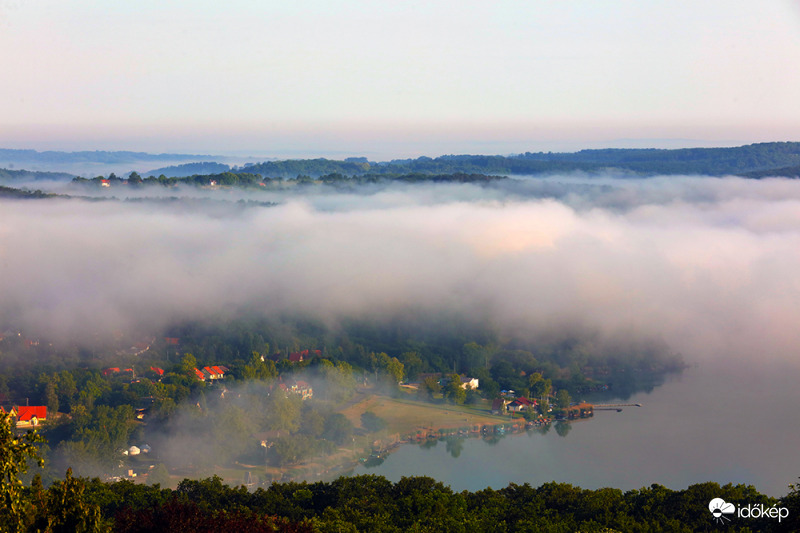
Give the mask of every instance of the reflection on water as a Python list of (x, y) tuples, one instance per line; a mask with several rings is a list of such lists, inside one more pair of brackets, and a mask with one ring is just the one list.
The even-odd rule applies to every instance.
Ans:
[(571, 423), (562, 421), (557, 421), (555, 424), (555, 430), (557, 434), (561, 437), (566, 437), (572, 428)]
[(454, 458), (458, 458), (460, 456), (463, 449), (464, 442), (465, 438), (456, 437), (446, 438), (446, 449), (449, 454)]
[(656, 483), (675, 489), (705, 481), (752, 484), (760, 491), (773, 496), (782, 496), (800, 474), (796, 445), (800, 438), (800, 416), (796, 406), (800, 404), (800, 370), (794, 367), (766, 368), (731, 363), (724, 366), (691, 368), (662, 386), (624, 398), (627, 403), (641, 403), (643, 407), (599, 412), (591, 419), (534, 428), (520, 434), (488, 436), (484, 438), (446, 439), (443, 447), (435, 440), (426, 441), (419, 445), (403, 445), (376, 468), (357, 467), (354, 472), (383, 475), (396, 482), (403, 476), (431, 476), (449, 485), (455, 490), (479, 490), (488, 486), (500, 488), (512, 483), (528, 483), (537, 486), (550, 481), (567, 482), (586, 488), (615, 487), (625, 490), (636, 489)]
[(420, 447), (424, 449), (429, 449), (434, 447), (438, 444), (438, 440), (436, 439), (428, 439), (421, 442)]

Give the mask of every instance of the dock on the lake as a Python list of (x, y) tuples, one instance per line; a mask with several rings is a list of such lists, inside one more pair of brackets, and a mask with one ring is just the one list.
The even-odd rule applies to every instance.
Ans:
[(595, 410), (605, 410), (607, 411), (614, 410), (621, 413), (623, 407), (642, 407), (642, 404), (638, 403), (617, 403), (615, 404), (594, 404)]

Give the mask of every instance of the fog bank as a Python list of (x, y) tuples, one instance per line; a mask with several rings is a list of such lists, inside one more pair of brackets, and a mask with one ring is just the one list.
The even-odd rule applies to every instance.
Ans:
[(341, 316), (387, 316), (400, 307), (488, 316), (498, 327), (533, 333), (560, 326), (587, 326), (611, 333), (629, 331), (660, 336), (688, 358), (776, 358), (791, 361), (800, 343), (800, 332), (794, 323), (800, 312), (800, 182), (682, 177), (642, 179), (571, 176), (506, 180), (501, 185), (411, 185), (359, 191), (311, 190), (304, 194), (263, 193), (252, 199), (284, 202), (277, 207), (244, 209), (236, 215), (222, 217), (142, 203), (61, 200), (0, 202), (0, 327), (20, 327), (34, 335), (79, 337), (133, 326), (155, 328), (176, 320), (210, 318), (218, 313), (250, 308), (268, 313), (302, 312), (334, 323)]

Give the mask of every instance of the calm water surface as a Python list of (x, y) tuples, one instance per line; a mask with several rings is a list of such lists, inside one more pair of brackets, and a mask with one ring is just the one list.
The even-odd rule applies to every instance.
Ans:
[(753, 364), (730, 364), (693, 367), (649, 393), (638, 393), (624, 403), (642, 403), (644, 407), (596, 413), (593, 419), (571, 423), (564, 437), (554, 427), (546, 434), (532, 432), (503, 437), (492, 443), (476, 438), (452, 442), (438, 441), (435, 446), (404, 445), (378, 466), (370, 468), (359, 466), (354, 473), (382, 475), (395, 482), (403, 476), (431, 476), (458, 490), (480, 490), (488, 486), (497, 489), (512, 483), (529, 483), (534, 486), (550, 481), (566, 482), (586, 488), (612, 487), (628, 490), (658, 483), (673, 489), (680, 489), (694, 483), (709, 481), (751, 484), (766, 494), (780, 497), (788, 492), (787, 484), (796, 482), (800, 476), (800, 369), (793, 366), (762, 368)]

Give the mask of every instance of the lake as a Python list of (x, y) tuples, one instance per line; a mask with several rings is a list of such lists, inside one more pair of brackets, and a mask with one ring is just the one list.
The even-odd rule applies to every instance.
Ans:
[(689, 368), (649, 393), (637, 393), (623, 403), (641, 403), (642, 407), (628, 407), (621, 411), (598, 411), (592, 419), (570, 423), (564, 437), (553, 427), (545, 435), (535, 431), (502, 437), (491, 443), (477, 437), (448, 442), (440, 441), (429, 447), (413, 444), (403, 445), (376, 467), (358, 466), (353, 474), (378, 474), (396, 482), (403, 476), (431, 476), (457, 490), (480, 490), (488, 486), (497, 489), (512, 483), (538, 485), (549, 481), (566, 482), (588, 489), (611, 487), (629, 490), (657, 483), (673, 489), (682, 489), (691, 484), (708, 481), (752, 484), (760, 491), (771, 496), (783, 496), (800, 475), (800, 369), (787, 364), (764, 368), (752, 363), (704, 364)]

